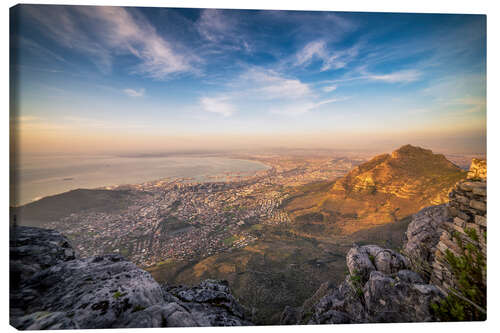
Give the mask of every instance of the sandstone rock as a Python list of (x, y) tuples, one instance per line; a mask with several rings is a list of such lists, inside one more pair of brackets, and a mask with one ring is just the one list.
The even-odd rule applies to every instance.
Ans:
[(466, 221), (465, 221), (459, 217), (455, 217), (453, 220), (454, 224), (455, 224), (461, 227), (462, 229), (466, 225)]
[(430, 279), (431, 270), (431, 266), (434, 259), (434, 254), (440, 238), (440, 233), (439, 229), (448, 218), (448, 211), (446, 205), (426, 207), (413, 215), (412, 220), (408, 226), (406, 233), (407, 239), (403, 247), (403, 252), (409, 259), (413, 269), (421, 272), (426, 280)]
[(464, 191), (471, 191), (473, 190), (473, 186), (474, 186), (472, 182), (463, 182), (459, 184), (459, 188), (463, 190)]
[(455, 198), (458, 202), (465, 205), (469, 205), (470, 204), (470, 200), (466, 197), (461, 195), (456, 195)]
[(471, 200), (470, 205), (473, 208), (483, 212), (486, 212), (486, 204), (483, 202), (475, 200)]
[(481, 196), (483, 196), (483, 197), (487, 195), (486, 186), (486, 184), (484, 183), (480, 183), (476, 182), (475, 184), (476, 184), (473, 189), (473, 194)]
[(480, 216), (481, 215), (476, 215), (475, 218), (475, 223), (482, 226), (486, 227), (487, 226), (487, 222), (486, 217)]
[(369, 275), (372, 271), (377, 270), (389, 274), (396, 272), (401, 269), (408, 267), (409, 263), (404, 256), (389, 249), (385, 249), (375, 245), (368, 245), (364, 246), (356, 246), (350, 249), (347, 255), (346, 260), (349, 271), (352, 276), (359, 275), (363, 284), (368, 279)]
[(467, 176), (468, 179), (486, 179), (487, 177), (487, 164), (486, 160), (473, 158)]

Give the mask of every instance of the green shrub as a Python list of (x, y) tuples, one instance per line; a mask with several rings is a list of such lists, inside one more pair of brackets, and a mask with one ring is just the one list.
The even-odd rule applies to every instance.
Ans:
[[(486, 320), (486, 282), (483, 278), (483, 273), (486, 269), (486, 262), (479, 246), (467, 242), (465, 246), (459, 237), (455, 237), (464, 255), (456, 255), (446, 249), (445, 258), (450, 267), (456, 283), (456, 289), (451, 289), (447, 297), (437, 303), (431, 304), (431, 310), (436, 317), (442, 321), (479, 321)], [(474, 240), (478, 238), (475, 229), (468, 229), (467, 235)]]
[(355, 291), (358, 296), (361, 297), (363, 296), (362, 281), (361, 277), (358, 272), (355, 271), (353, 275), (350, 276), (350, 280), (352, 283)]
[(121, 291), (117, 291), (113, 294), (113, 298), (117, 299), (127, 294), (123, 293), (119, 292)]

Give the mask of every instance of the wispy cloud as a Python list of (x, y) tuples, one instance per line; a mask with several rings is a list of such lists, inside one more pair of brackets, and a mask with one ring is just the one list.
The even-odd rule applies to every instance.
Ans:
[[(88, 55), (101, 71), (105, 73), (111, 73), (114, 55), (130, 54), (136, 57), (140, 62), (132, 71), (156, 79), (164, 79), (171, 75), (182, 73), (190, 73), (197, 72), (196, 64), (200, 59), (183, 49), (183, 45), (174, 47), (172, 43), (161, 37), (145, 17), (138, 12), (119, 7), (63, 6), (30, 6), (25, 8), (31, 17), (39, 23), (43, 32), (65, 47), (73, 49)], [(83, 16), (86, 21), (81, 21)]]
[(308, 84), (306, 84), (297, 79), (286, 77), (276, 71), (259, 68), (252, 68), (241, 75), (238, 79), (238, 85), (243, 85), (247, 86), (248, 90), (260, 96), (260, 98), (271, 99), (277, 99), (288, 98), (297, 99), (311, 94), (312, 92)]
[(232, 115), (235, 111), (235, 107), (229, 102), (229, 97), (203, 97), (200, 101), (203, 110), (207, 112), (215, 113), (223, 115), (224, 117), (228, 117)]
[(322, 62), (320, 71), (326, 71), (332, 69), (340, 69), (346, 67), (358, 54), (359, 45), (356, 45), (346, 49), (333, 51), (328, 49), (327, 44), (324, 40), (320, 40), (307, 43), (296, 55), (295, 66), (309, 66), (314, 60), (318, 60)]
[(422, 74), (419, 70), (411, 69), (407, 70), (403, 70), (390, 73), (386, 74), (368, 74), (363, 77), (370, 80), (378, 81), (382, 81), (390, 83), (406, 83), (413, 82), (419, 80)]
[[(366, 66), (363, 66), (347, 73), (349, 74), (339, 79), (330, 80), (326, 80), (318, 82), (320, 84), (337, 84), (342, 82), (359, 81), (365, 80), (366, 81), (376, 81), (390, 83), (409, 83), (417, 81), (421, 79), (423, 75), (422, 71), (418, 69), (408, 69), (396, 71), (391, 72), (382, 74), (383, 73), (376, 73), (370, 72), (366, 70)], [(325, 87), (324, 92), (331, 88)], [(334, 85), (330, 87), (335, 86), (335, 90), (338, 86)]]
[(202, 11), (202, 12), (196, 26), (198, 31), (202, 36), (210, 41), (217, 42), (224, 38), (231, 30), (230, 24), (227, 21), (223, 16), (221, 11), (216, 9), (206, 9)]
[(343, 101), (349, 98), (344, 97), (342, 98), (336, 98), (324, 100), (321, 100), (317, 102), (310, 102), (305, 101), (298, 103), (290, 104), (286, 104), (276, 108), (271, 109), (271, 113), (279, 114), (284, 115), (291, 116), (295, 116), (307, 113), (313, 110), (318, 108), (323, 105)]
[(220, 51), (225, 49), (251, 51), (251, 47), (244, 33), (241, 29), (238, 29), (238, 22), (235, 17), (226, 15), (224, 10), (212, 9), (204, 9), (201, 14), (199, 19), (197, 21), (195, 26), (199, 34), (206, 40), (216, 45)]
[(328, 85), (330, 86), (326, 86), (321, 89), (325, 92), (330, 92), (334, 91), (339, 87), (336, 85)]
[(131, 97), (143, 97), (145, 93), (145, 89), (143, 88), (136, 90), (129, 88), (125, 89), (122, 91), (127, 95)]
[[(229, 116), (235, 114), (235, 110), (240, 107), (244, 110), (249, 103), (257, 105), (255, 111), (262, 111), (274, 114), (278, 114), (290, 116), (295, 116), (309, 112), (326, 104), (343, 101), (348, 97), (321, 98), (309, 85), (296, 78), (287, 76), (274, 70), (267, 69), (259, 67), (252, 67), (240, 75), (234, 80), (227, 84), (228, 89), (223, 95), (219, 94), (212, 97), (204, 97), (200, 100), (203, 110), (214, 113), (219, 113), (225, 116)], [(334, 90), (330, 87), (330, 92)]]
[(31, 52), (39, 57), (44, 60), (56, 60), (60, 62), (67, 63), (66, 59), (54, 52), (34, 41), (25, 37), (19, 36), (17, 40), (19, 41), (19, 47), (23, 50)]

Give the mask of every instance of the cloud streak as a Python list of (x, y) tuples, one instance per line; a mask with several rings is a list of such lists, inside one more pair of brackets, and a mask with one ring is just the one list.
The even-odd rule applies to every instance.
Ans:
[(326, 41), (320, 40), (311, 42), (306, 45), (297, 53), (294, 65), (297, 66), (309, 66), (315, 60), (319, 60), (322, 64), (319, 71), (324, 71), (340, 69), (346, 67), (349, 63), (355, 59), (358, 54), (359, 46), (357, 45), (346, 49), (335, 51), (328, 50)]
[(204, 39), (212, 44), (211, 47), (216, 47), (220, 53), (222, 50), (233, 51), (240, 51), (251, 52), (251, 47), (247, 39), (245, 32), (239, 29), (237, 20), (235, 16), (231, 16), (224, 14), (226, 10), (210, 9), (204, 9), (201, 13), (200, 17), (196, 22), (195, 27), (198, 32)]
[(290, 104), (286, 104), (279, 108), (275, 108), (271, 109), (271, 113), (290, 116), (295, 116), (304, 114), (312, 111), (324, 105), (339, 102), (344, 101), (348, 99), (348, 97), (343, 97), (339, 98), (335, 98), (317, 101), (318, 102), (307, 101), (303, 101), (299, 103)]
[(129, 88), (125, 89), (122, 91), (127, 95), (131, 97), (143, 97), (145, 93), (145, 89), (141, 88), (141, 89), (136, 90)]
[[(63, 46), (80, 52), (88, 56), (104, 74), (112, 71), (113, 57), (121, 55), (133, 55), (140, 61), (131, 71), (155, 79), (165, 79), (173, 75), (184, 73), (197, 73), (196, 65), (201, 60), (183, 48), (185, 46), (176, 46), (159, 35), (156, 30), (140, 12), (118, 7), (102, 7), (80, 6), (69, 7), (63, 6), (29, 6), (25, 9), (33, 19), (38, 22), (41, 31)], [(86, 24), (81, 23), (83, 17), (85, 18)]]
[(387, 82), (390, 83), (408, 83), (413, 82), (419, 80), (422, 74), (420, 71), (413, 69), (403, 70), (390, 73), (386, 74), (369, 74), (363, 77), (370, 80)]

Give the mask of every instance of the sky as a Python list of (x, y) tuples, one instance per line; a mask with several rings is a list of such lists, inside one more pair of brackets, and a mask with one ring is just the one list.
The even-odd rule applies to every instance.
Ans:
[(11, 123), (16, 151), (44, 153), (53, 152), (146, 152), (180, 150), (259, 149), (285, 147), (294, 148), (367, 149), (384, 150), (410, 143), (449, 153), (486, 153), (486, 17), (482, 15), (455, 15), (282, 11), (28, 5), (11, 8)]

